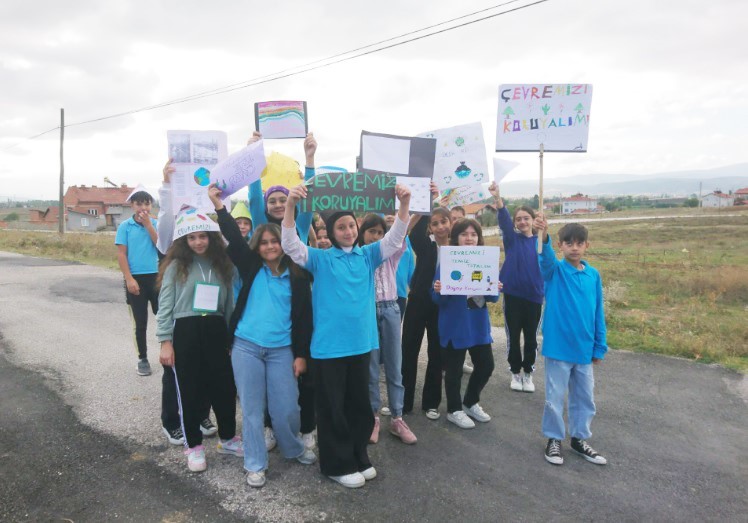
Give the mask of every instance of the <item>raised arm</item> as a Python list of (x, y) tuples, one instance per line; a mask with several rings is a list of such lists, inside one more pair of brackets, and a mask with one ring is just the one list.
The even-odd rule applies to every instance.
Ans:
[(498, 185), (493, 181), (489, 187), (489, 192), (493, 195), (497, 209), (497, 214), (498, 224), (502, 232), (502, 238), (505, 247), (513, 243), (515, 239), (514, 232), (514, 225), (511, 217), (508, 211), (504, 205), (503, 201), (500, 197)]
[(290, 189), (286, 204), (285, 212), (282, 224), (282, 232), (281, 245), (283, 250), (294, 262), (305, 268), (309, 259), (307, 246), (300, 240), (296, 231), (296, 225), (294, 217), (295, 207), (301, 198), (306, 198), (307, 194), (307, 188), (302, 184)]
[(158, 191), (159, 195), (159, 211), (157, 221), (157, 248), (161, 254), (165, 255), (173, 241), (174, 219), (174, 214), (172, 205), (171, 176), (177, 170), (171, 165), (174, 160), (170, 158), (163, 168), (163, 179), (162, 184)]
[(228, 242), (227, 253), (234, 264), (237, 268), (245, 266), (243, 262), (249, 263), (255, 259), (259, 259), (259, 255), (252, 251), (243, 237), (235, 220), (228, 212), (221, 199), (221, 191), (215, 184), (211, 184), (208, 191), (208, 195), (215, 208), (218, 218), (218, 223), (222, 234)]
[[(254, 227), (267, 223), (267, 218), (265, 212), (265, 205), (263, 195), (261, 178), (259, 179), (249, 185), (249, 196), (248, 200), (250, 213)], [(261, 133), (254, 131), (246, 145), (250, 145), (262, 139)]]
[(550, 280), (558, 262), (550, 240), (550, 236), (547, 229), (547, 222), (543, 214), (539, 213), (534, 222), (534, 227), (538, 230), (539, 236), (543, 242), (543, 249), (539, 256), (540, 269), (544, 280)]
[(409, 213), (409, 204), (411, 195), (409, 187), (398, 185), (396, 187), (396, 195), (401, 204), (394, 224), (381, 241), (380, 246), (382, 256), (382, 260), (386, 260), (398, 252), (402, 252), (410, 218)]

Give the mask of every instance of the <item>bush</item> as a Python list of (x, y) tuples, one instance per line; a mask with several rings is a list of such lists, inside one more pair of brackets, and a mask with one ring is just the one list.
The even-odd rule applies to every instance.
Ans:
[(7, 222), (18, 221), (20, 218), (19, 214), (15, 212), (12, 212), (4, 217), (3, 220)]

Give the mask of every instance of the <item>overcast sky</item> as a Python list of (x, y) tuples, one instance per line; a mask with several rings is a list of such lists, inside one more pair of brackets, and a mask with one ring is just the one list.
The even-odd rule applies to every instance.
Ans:
[[(495, 139), (499, 83), (591, 83), (594, 87), (587, 154), (546, 154), (545, 173), (548, 178), (584, 174), (646, 173), (715, 167), (748, 161), (748, 53), (744, 52), (748, 2), (741, 0), (694, 1), (690, 0), (550, 0), (545, 3), (340, 64), (231, 93), (66, 130), (65, 153), (66, 185), (104, 185), (104, 175), (117, 182), (158, 187), (165, 158), (167, 129), (216, 129), (228, 132), (230, 153), (241, 147), (254, 129), (253, 102), (277, 99), (300, 99), (308, 101), (310, 126), (319, 142), (317, 163), (353, 168), (361, 130), (406, 135), (481, 120), (491, 156)], [(495, 5), (500, 0), (451, 2), (441, 0), (309, 1), (71, 0), (4, 0), (0, 5), (0, 198), (57, 198), (59, 169), (59, 131), (7, 150), (9, 146), (59, 124), (59, 108), (64, 107), (68, 124), (114, 114), (266, 75)], [(515, 153), (500, 156), (522, 163), (506, 180), (537, 177), (537, 154)], [(278, 150), (303, 161), (302, 140), (266, 142), (266, 151)], [(530, 3), (524, 0), (502, 9)]]

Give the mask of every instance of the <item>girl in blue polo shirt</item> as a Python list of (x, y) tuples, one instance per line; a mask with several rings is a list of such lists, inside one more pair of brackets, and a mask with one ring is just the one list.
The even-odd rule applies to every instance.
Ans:
[[(439, 334), (445, 371), (444, 380), (448, 411), (447, 420), (464, 429), (475, 428), (474, 420), (485, 423), (492, 419), (479, 404), (480, 394), (487, 383), (494, 369), (490, 320), (486, 302), (498, 302), (498, 296), (441, 295), (440, 269), (437, 265), (435, 282), (433, 282), (432, 299), (439, 307), (438, 318)], [(484, 245), (481, 226), (475, 219), (461, 219), (454, 224), (451, 230), (450, 245), (457, 246)], [(461, 384), (464, 360), (469, 351), (474, 367), (464, 397), (461, 398)], [(499, 290), (503, 286), (499, 282)]]
[[(498, 185), (494, 182), (488, 188), (495, 199), (498, 210), (498, 222), (502, 232), (505, 255), (505, 260), (500, 272), (500, 279), (503, 284), (505, 328), (507, 333), (507, 358), (512, 376), (510, 385), (512, 390), (530, 393), (536, 391), (532, 379), (538, 346), (537, 335), (544, 297), (544, 284), (537, 258), (537, 244), (538, 238), (533, 229), (535, 213), (531, 207), (523, 206), (516, 209), (512, 218), (500, 198)], [(524, 334), (524, 357), (520, 347), (520, 337)], [(519, 375), (523, 369), (524, 376)]]
[(398, 185), (395, 192), (400, 202), (398, 218), (382, 240), (361, 247), (357, 245), (358, 227), (354, 214), (346, 211), (331, 212), (325, 219), (333, 247), (325, 250), (308, 247), (301, 242), (295, 232), (294, 212), (298, 201), (307, 195), (306, 186), (300, 185), (290, 190), (282, 230), (282, 247), (287, 256), (314, 275), (314, 291), (312, 297), (314, 316), (314, 330), (311, 343), (318, 422), (318, 441), (321, 472), (347, 488), (357, 488), (377, 476), (367, 454), (367, 444), (374, 425), (368, 390), (370, 351), (379, 347), (376, 319), (374, 272), (379, 265), (402, 248), (408, 226), (410, 189)]

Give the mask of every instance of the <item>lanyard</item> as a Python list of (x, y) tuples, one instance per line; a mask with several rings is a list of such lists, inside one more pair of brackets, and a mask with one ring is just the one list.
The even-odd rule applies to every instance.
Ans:
[[(197, 264), (201, 272), (203, 280), (204, 281), (206, 280), (203, 268), (199, 261), (198, 260)], [(208, 276), (207, 283), (210, 283), (212, 275), (212, 266), (209, 270), (209, 274)]]

